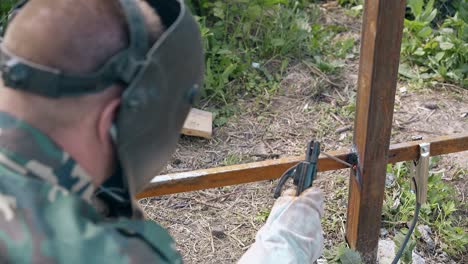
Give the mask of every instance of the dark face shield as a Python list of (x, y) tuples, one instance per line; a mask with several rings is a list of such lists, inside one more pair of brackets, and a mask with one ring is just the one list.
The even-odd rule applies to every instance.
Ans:
[(124, 92), (122, 105), (117, 121), (117, 133), (118, 151), (122, 166), (129, 181), (130, 190), (141, 190), (158, 173), (167, 162), (174, 150), (184, 122), (201, 86), (203, 74), (203, 55), (200, 36), (197, 25), (190, 14), (185, 10), (185, 6), (181, 5), (180, 14), (177, 19), (151, 49), (146, 56), (145, 64), (142, 69)]
[(59, 70), (35, 64), (13, 54), (0, 44), (0, 66), (3, 80), (6, 86), (50, 97), (76, 96), (100, 91), (115, 83), (123, 83), (126, 88), (123, 93), (121, 106), (115, 123), (116, 129), (115, 142), (124, 177), (131, 195), (142, 189), (153, 177), (159, 173), (170, 157), (174, 150), (186, 117), (201, 87), (204, 69), (202, 45), (198, 25), (184, 4), (183, 0), (147, 1), (160, 16), (167, 29), (152, 47), (147, 47), (148, 39), (142, 15), (134, 0), (119, 0), (128, 21), (130, 40), (130, 46), (109, 59), (107, 63), (96, 72), (84, 75), (76, 75), (64, 73)]

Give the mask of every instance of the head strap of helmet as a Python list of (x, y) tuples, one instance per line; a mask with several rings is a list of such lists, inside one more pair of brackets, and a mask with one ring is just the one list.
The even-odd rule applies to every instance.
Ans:
[[(117, 82), (130, 83), (138, 72), (145, 60), (145, 55), (148, 50), (148, 37), (143, 16), (135, 0), (119, 0), (125, 15), (129, 29), (129, 46), (112, 57), (99, 69), (95, 72), (87, 74), (71, 74), (65, 73), (60, 70), (37, 64), (20, 57), (13, 54), (5, 48), (0, 38), (0, 72), (4, 83), (7, 87), (34, 93), (49, 97), (58, 97), (79, 95), (97, 92), (102, 90)], [(11, 20), (15, 17), (11, 15)]]

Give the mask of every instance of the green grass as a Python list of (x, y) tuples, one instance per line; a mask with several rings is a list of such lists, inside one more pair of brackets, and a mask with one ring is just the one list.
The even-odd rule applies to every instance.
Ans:
[(223, 165), (224, 164), (226, 166), (234, 165), (236, 164), (240, 164), (242, 162), (242, 158), (241, 154), (233, 153), (228, 153), (224, 159)]
[(2, 0), (0, 3), (0, 17), (2, 17), (6, 14), (7, 14), (10, 9), (12, 6), (16, 1), (14, 0)]
[(355, 45), (354, 41), (349, 39), (338, 41), (333, 41), (333, 37), (338, 33), (348, 30), (344, 27), (336, 26), (326, 26), (319, 21), (320, 15), (319, 8), (311, 1), (259, 0), (249, 1), (243, 0), (221, 1), (187, 1), (198, 16), (198, 20), (201, 25), (206, 54), (206, 67), (204, 99), (222, 107), (236, 101), (239, 97), (252, 96), (267, 98), (271, 94), (276, 92), (288, 66), (303, 62), (308, 62), (317, 66), (321, 71), (330, 73), (334, 72), (342, 66), (340, 59), (345, 57)]
[(434, 5), (434, 0), (427, 1), (426, 3), (422, 0), (410, 0), (408, 3), (412, 18), (405, 19), (404, 39), (401, 52), (402, 56), (402, 61), (399, 72), (403, 76), (411, 80), (422, 83), (430, 81), (443, 82), (450, 82), (458, 84), (468, 88), (468, 12), (463, 8), (468, 8), (468, 1), (465, 6), (460, 3), (459, 7), (459, 11), (452, 16), (448, 16), (444, 18), (437, 17), (439, 11)]
[(18, 2), (15, 0), (1, 0), (0, 3), (0, 25), (1, 27), (3, 23), (2, 23), (6, 17), (8, 13), (8, 12), (14, 4), (14, 3)]
[(263, 224), (265, 223), (269, 216), (270, 212), (270, 208), (264, 208), (258, 212), (254, 219), (255, 219), (255, 221), (260, 223)]
[[(451, 184), (442, 179), (443, 172), (431, 172), (429, 177), (428, 196), (428, 201), (421, 207), (418, 225), (422, 224), (430, 226), (433, 233), (433, 238), (437, 246), (446, 252), (453, 256), (460, 256), (467, 253), (468, 237), (466, 230), (468, 226), (466, 215), (458, 213), (459, 210), (466, 210), (468, 205), (462, 201)], [(383, 207), (383, 218), (386, 228), (396, 228), (392, 223), (405, 223), (412, 220), (415, 207), (415, 196), (410, 190), (410, 175), (408, 167), (405, 163), (399, 163), (394, 166), (388, 165), (387, 172), (395, 175), (396, 180), (392, 187), (387, 189), (386, 194), (386, 198)], [(421, 234), (416, 229), (414, 237), (418, 240)], [(432, 159), (432, 167), (437, 161), (437, 159)], [(401, 231), (406, 232), (404, 227)], [(460, 177), (461, 174), (456, 174)]]
[[(337, 33), (348, 30), (344, 27), (322, 25), (320, 18), (321, 13), (314, 0), (289, 1), (285, 0), (233, 0), (229, 1), (213, 0), (186, 0), (197, 16), (202, 30), (206, 54), (206, 67), (204, 101), (209, 101), (212, 105), (220, 107), (233, 103), (240, 97), (251, 96), (259, 97), (266, 100), (278, 90), (280, 82), (289, 66), (306, 61), (315, 65), (324, 72), (333, 74), (343, 66), (342, 59), (352, 52), (355, 44), (351, 38), (334, 42), (333, 38)], [(401, 55), (400, 77), (415, 83), (424, 84), (442, 82), (449, 82), (468, 87), (468, 0), (407, 0), (408, 4)], [(352, 13), (362, 11), (363, 0), (337, 0), (340, 4), (350, 9)], [(4, 18), (15, 0), (2, 0), (0, 4), (0, 18)]]
[[(203, 102), (216, 108), (215, 126), (222, 126), (239, 110), (235, 106), (237, 98), (248, 97), (255, 97), (259, 100), (266, 100), (279, 91), (279, 84), (291, 66), (299, 64), (312, 64), (326, 74), (337, 74), (343, 66), (343, 59), (355, 50), (356, 43), (351, 39), (334, 40), (337, 34), (348, 30), (345, 26), (324, 25), (321, 12), (314, 0), (289, 1), (283, 0), (231, 0), (227, 1), (211, 0), (186, 1), (196, 15), (201, 28), (206, 54), (206, 70)], [(401, 78), (415, 83), (450, 82), (467, 87), (468, 53), (467, 0), (407, 0), (408, 5), (402, 46), (400, 74)], [(468, 241), (466, 232), (468, 225), (465, 215), (458, 210), (467, 210), (467, 205), (460, 203), (455, 191), (451, 185), (443, 180), (440, 173), (432, 173), (429, 180), (429, 202), (421, 208), (420, 224), (430, 225), (436, 239), (437, 246), (454, 256), (466, 254)], [(410, 192), (408, 170), (404, 162), (388, 168), (388, 172), (396, 175), (396, 182), (391, 188), (387, 189), (385, 202), (383, 206), (383, 218), (386, 228), (396, 228), (405, 231), (401, 226), (395, 226), (387, 223), (406, 222), (412, 220), (414, 209), (414, 195)], [(354, 15), (360, 15), (362, 11), (362, 0), (337, 0)], [(353, 258), (353, 254), (342, 245), (334, 247), (329, 259), (343, 262), (343, 256)], [(352, 118), (355, 111), (355, 103), (350, 103), (338, 110), (342, 116)], [(4, 17), (15, 0), (0, 0), (0, 19)], [(224, 165), (236, 164), (242, 161), (242, 157), (236, 153), (225, 156)], [(328, 230), (338, 230), (340, 221), (324, 224)], [(257, 217), (258, 221), (264, 221), (268, 215), (268, 211), (261, 211)], [(344, 188), (334, 193), (344, 199), (348, 198)], [(413, 236), (417, 240), (420, 235), (417, 230)], [(466, 171), (461, 170), (457, 175), (466, 175)], [(400, 201), (395, 205), (396, 197)]]
[[(313, 64), (324, 73), (335, 73), (344, 65), (343, 60), (353, 49), (355, 45), (354, 40), (350, 39), (333, 40), (337, 33), (346, 31), (347, 27), (341, 26), (324, 25), (320, 20), (321, 12), (313, 0), (290, 1), (284, 0), (233, 0), (229, 1), (211, 0), (186, 1), (196, 15), (201, 28), (206, 54), (206, 69), (203, 100), (216, 108), (222, 108), (235, 102), (239, 97), (256, 97), (266, 100), (272, 94), (276, 93), (288, 67), (301, 63)], [(1, 0), (0, 16), (4, 16), (14, 1), (10, 0)]]
[[(431, 159), (431, 169), (428, 190), (428, 202), (421, 207), (418, 225), (428, 225), (432, 232), (431, 237), (435, 244), (436, 249), (441, 249), (457, 260), (468, 253), (468, 237), (467, 233), (468, 227), (468, 221), (466, 217), (468, 206), (457, 193), (451, 183), (443, 180), (441, 169), (436, 166), (440, 159), (436, 157)], [(389, 233), (388, 237), (392, 239), (398, 248), (408, 229), (407, 224), (413, 219), (415, 207), (415, 196), (412, 192), (410, 186), (411, 175), (408, 168), (407, 163), (398, 163), (394, 165), (388, 165), (387, 172), (394, 175), (395, 179), (392, 185), (386, 187), (382, 216), (382, 225)], [(345, 211), (341, 210), (338, 201), (347, 200), (347, 178), (336, 178), (341, 181), (330, 198), (325, 219), (321, 222), (325, 232), (329, 234), (333, 232), (343, 235)], [(331, 263), (356, 263), (348, 261), (358, 257), (355, 252), (348, 249), (346, 243), (335, 244), (324, 251), (324, 257)], [(427, 246), (420, 240), (421, 235), (416, 227), (402, 259), (403, 263), (411, 263), (411, 250), (418, 246), (419, 251)], [(454, 181), (462, 180), (467, 171), (460, 169), (454, 173)]]
[[(405, 79), (417, 84), (424, 85), (441, 83), (445, 82), (452, 83), (468, 88), (468, 1), (464, 0), (407, 0), (407, 10), (404, 25), (404, 32), (401, 50), (401, 62), (399, 72), (402, 79)], [(353, 8), (358, 6), (362, 7), (363, 0), (337, 0), (341, 5)]]

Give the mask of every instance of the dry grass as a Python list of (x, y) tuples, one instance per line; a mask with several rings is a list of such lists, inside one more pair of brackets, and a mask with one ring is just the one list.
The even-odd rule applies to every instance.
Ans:
[[(345, 148), (350, 145), (352, 130), (335, 134), (335, 130), (353, 123), (352, 119), (342, 115), (339, 106), (349, 104), (353, 97), (353, 88), (326, 88), (327, 96), (312, 97), (307, 96), (301, 83), (318, 83), (302, 79), (285, 88), (286, 93), (273, 97), (268, 104), (259, 103), (254, 100), (239, 102), (240, 113), (232, 118), (226, 126), (216, 129), (214, 139), (208, 140), (184, 137), (181, 141), (179, 148), (168, 168), (171, 172), (218, 166), (234, 163), (243, 163), (280, 156), (296, 155), (302, 153), (306, 142), (312, 138), (321, 140), (326, 150)], [(166, 227), (176, 239), (187, 263), (234, 263), (254, 240), (255, 235), (265, 219), (274, 201), (272, 197), (273, 182), (261, 182), (250, 184), (144, 199), (141, 204), (150, 218)], [(396, 103), (395, 119), (392, 142), (402, 142), (417, 136), (427, 137), (468, 131), (468, 123), (464, 114), (468, 112), (467, 94), (464, 90), (452, 91), (441, 87), (440, 89), (403, 92), (398, 92)], [(346, 213), (348, 174), (347, 170), (330, 173), (321, 173), (317, 184), (326, 194), (326, 213), (322, 222), (325, 232), (327, 249), (343, 242)], [(441, 167), (447, 170), (448, 180), (460, 167), (467, 169), (468, 157), (465, 152), (444, 157)], [(462, 176), (460, 181), (454, 183), (461, 195), (467, 195), (467, 185)], [(307, 76), (299, 69), (291, 70), (290, 76), (303, 78)]]
[[(320, 140), (325, 151), (349, 147), (352, 139), (353, 111), (357, 79), (357, 58), (348, 59), (342, 73), (334, 78), (322, 75), (304, 64), (299, 63), (290, 67), (278, 93), (266, 100), (244, 98), (237, 101), (237, 112), (225, 126), (214, 129), (213, 140), (183, 137), (167, 171), (174, 172), (227, 165), (301, 154), (310, 138)], [(272, 193), (275, 183), (270, 181), (143, 199), (140, 203), (150, 218), (166, 227), (175, 238), (186, 263), (235, 263), (254, 240), (255, 234), (264, 222), (273, 203)], [(407, 141), (416, 136), (429, 137), (468, 131), (468, 91), (449, 85), (429, 90), (419, 90), (408, 87), (397, 91), (392, 142)], [(316, 183), (326, 194), (326, 212), (322, 222), (326, 239), (325, 246), (329, 249), (344, 241), (347, 199), (348, 170), (321, 173)], [(440, 166), (447, 170), (446, 174), (449, 178), (461, 168), (468, 169), (468, 156), (466, 152), (443, 157)], [(345, 23), (351, 30), (345, 33), (359, 40), (359, 27), (355, 20), (334, 12), (327, 15), (327, 23)], [(468, 193), (466, 176), (453, 183), (463, 197)], [(427, 263), (436, 263), (442, 261), (435, 256), (428, 257)]]

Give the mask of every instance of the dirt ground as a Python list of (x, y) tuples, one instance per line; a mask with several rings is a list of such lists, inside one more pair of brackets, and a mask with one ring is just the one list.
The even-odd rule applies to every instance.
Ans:
[[(345, 70), (338, 76), (325, 78), (313, 73), (313, 69), (302, 64), (292, 65), (282, 83), (280, 92), (267, 100), (239, 99), (236, 106), (238, 111), (225, 125), (214, 129), (213, 139), (208, 140), (183, 136), (171, 163), (167, 167), (167, 172), (174, 172), (242, 163), (301, 154), (310, 138), (320, 140), (325, 151), (349, 148), (352, 140), (353, 111), (356, 91), (358, 58), (347, 59)], [(149, 218), (166, 227), (174, 237), (186, 263), (235, 263), (254, 241), (255, 234), (262, 225), (274, 201), (271, 194), (276, 182), (268, 181), (144, 199), (140, 201)], [(392, 139), (392, 143), (407, 141), (420, 136), (427, 138), (439, 135), (446, 135), (468, 131), (468, 90), (448, 84), (429, 89), (417, 89), (400, 82), (397, 92)], [(348, 192), (348, 171), (320, 173), (316, 185), (324, 191), (326, 199), (326, 212), (322, 222), (326, 238), (325, 247), (330, 248), (343, 242)], [(468, 152), (443, 156), (439, 168), (445, 170), (445, 180), (450, 181), (456, 188), (464, 202), (468, 193), (467, 174), (453, 178), (454, 173), (463, 169), (468, 169)], [(359, 22), (334, 10), (327, 18), (327, 23), (349, 24), (347, 35), (359, 39)], [(428, 263), (451, 263), (443, 252), (437, 251), (430, 256), (424, 255)], [(468, 216), (465, 206), (461, 213)], [(460, 263), (468, 261), (466, 256)]]

